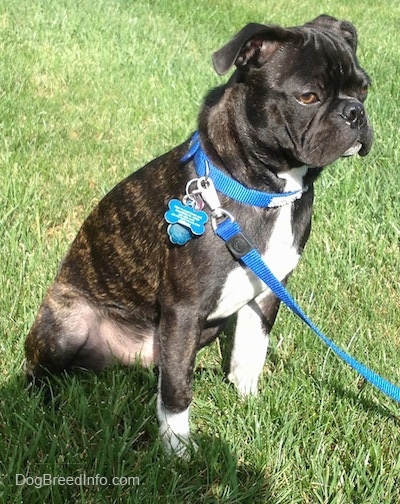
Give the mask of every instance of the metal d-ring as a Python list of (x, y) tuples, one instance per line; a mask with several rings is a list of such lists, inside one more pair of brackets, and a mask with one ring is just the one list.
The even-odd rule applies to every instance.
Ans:
[(214, 232), (216, 232), (217, 228), (217, 221), (223, 218), (228, 219), (232, 222), (236, 221), (235, 220), (234, 216), (229, 212), (225, 210), (222, 208), (218, 208), (216, 211), (211, 214), (211, 224)]

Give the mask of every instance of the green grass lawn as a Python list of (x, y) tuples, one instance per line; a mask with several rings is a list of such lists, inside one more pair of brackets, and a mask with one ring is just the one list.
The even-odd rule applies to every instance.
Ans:
[(374, 80), (367, 107), (375, 129), (375, 144), (369, 157), (339, 161), (327, 170), (317, 184), (313, 232), (305, 254), (290, 282), (290, 289), (305, 311), (334, 341), (387, 378), (400, 385), (399, 219), (400, 153), (398, 142), (400, 71), (400, 5), (390, 0), (355, 2), (337, 0), (305, 1), (184, 0), (176, 3), (159, 0), (80, 0), (0, 0), (0, 499), (0, 503), (117, 503), (291, 503), (368, 504), (400, 502), (399, 406), (368, 385), (324, 347), (308, 329), (283, 307), (279, 313), (258, 397), (243, 401), (224, 380), (222, 352), (227, 336), (199, 354), (191, 425), (200, 451), (187, 463), (165, 457), (158, 439), (155, 412), (156, 373), (118, 367), (97, 377), (90, 373), (54, 381), (54, 400), (44, 406), (40, 393), (28, 394), (21, 372), (24, 338), (60, 261), (83, 220), (99, 199), (127, 174), (186, 139), (195, 128), (197, 113), (206, 90), (222, 81), (212, 70), (210, 55), (248, 21), (298, 25), (324, 12), (353, 21), (359, 30), (359, 58)]

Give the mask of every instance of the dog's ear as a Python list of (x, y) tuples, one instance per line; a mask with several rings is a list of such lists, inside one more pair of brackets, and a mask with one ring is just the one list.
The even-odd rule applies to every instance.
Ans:
[(341, 21), (329, 15), (323, 14), (314, 19), (312, 22), (308, 23), (308, 25), (314, 25), (324, 27), (330, 30), (340, 34), (350, 46), (354, 54), (356, 53), (358, 40), (356, 28), (351, 22), (347, 21)]
[(298, 37), (298, 33), (276, 26), (271, 26), (254, 23), (250, 23), (237, 33), (231, 40), (212, 55), (213, 64), (216, 71), (219, 75), (226, 74), (235, 63), (237, 67), (244, 67), (249, 64), (257, 66), (262, 66), (277, 49), (281, 43)]

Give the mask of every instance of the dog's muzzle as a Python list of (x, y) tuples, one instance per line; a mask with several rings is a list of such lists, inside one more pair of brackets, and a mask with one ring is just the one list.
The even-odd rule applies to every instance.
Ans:
[(366, 155), (369, 151), (372, 143), (373, 133), (368, 120), (363, 104), (357, 100), (348, 100), (344, 106), (341, 114), (340, 115), (351, 129), (359, 132), (359, 135), (354, 144), (341, 156), (346, 157), (358, 154), (362, 156)]

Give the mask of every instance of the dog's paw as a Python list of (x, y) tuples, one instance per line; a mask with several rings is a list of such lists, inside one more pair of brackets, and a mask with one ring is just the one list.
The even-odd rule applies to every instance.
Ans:
[(183, 437), (177, 435), (170, 430), (168, 430), (162, 434), (162, 438), (164, 450), (167, 455), (171, 456), (175, 456), (183, 460), (188, 461), (192, 458), (193, 454), (197, 451), (198, 447), (196, 443), (191, 439), (189, 435)]
[(29, 383), (33, 381), (35, 377), (35, 372), (36, 370), (32, 363), (27, 359), (25, 358), (22, 363), (21, 368), (22, 371), (26, 378), (26, 379)]
[(172, 455), (176, 455), (182, 459), (189, 460), (192, 454), (196, 449), (196, 445), (190, 440), (189, 415), (189, 408), (179, 413), (174, 413), (167, 410), (159, 397), (157, 403), (157, 414), (159, 422), (159, 430), (161, 438), (163, 442), (165, 453)]
[(237, 388), (238, 394), (242, 397), (255, 396), (258, 392), (258, 374), (256, 377), (253, 372), (243, 372), (243, 369), (237, 368), (228, 373), (228, 380)]

